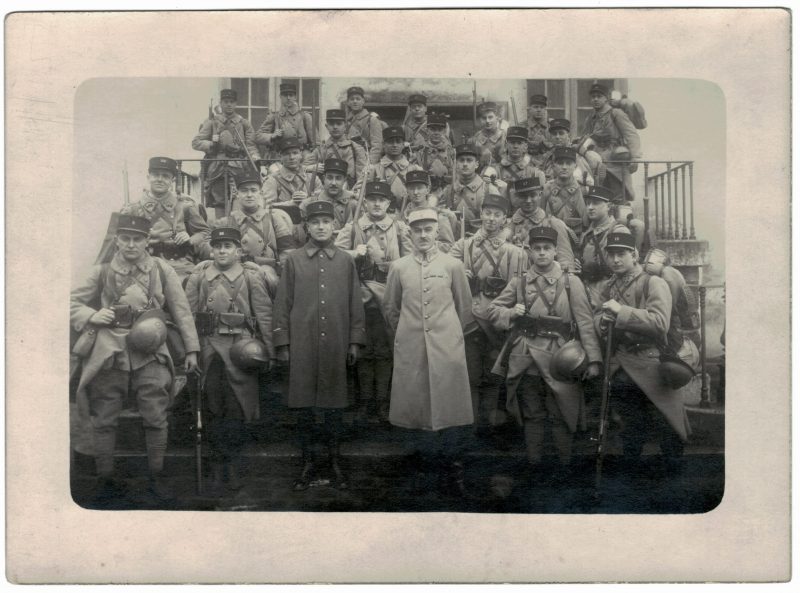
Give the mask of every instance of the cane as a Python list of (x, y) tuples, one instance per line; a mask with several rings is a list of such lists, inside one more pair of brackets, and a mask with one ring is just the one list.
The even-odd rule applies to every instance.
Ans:
[(601, 395), (600, 421), (598, 431), (595, 473), (595, 497), (599, 497), (599, 493), (602, 477), (602, 467), (605, 450), (606, 426), (609, 407), (609, 399), (610, 377), (611, 358), (613, 354), (613, 332), (611, 326), (611, 322), (604, 319), (601, 322), (601, 331), (605, 330), (606, 336), (606, 345), (603, 372), (603, 379)]
[(202, 494), (203, 488), (202, 457), (202, 436), (203, 432), (202, 409), (202, 391), (203, 385), (199, 373), (193, 373), (195, 381), (194, 397), (195, 431), (195, 454), (196, 476), (196, 489), (198, 495)]

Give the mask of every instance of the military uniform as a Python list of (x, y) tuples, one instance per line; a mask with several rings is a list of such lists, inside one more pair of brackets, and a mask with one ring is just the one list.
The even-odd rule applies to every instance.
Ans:
[[(535, 166), (542, 168), (542, 156), (548, 152), (552, 147), (553, 143), (550, 137), (549, 122), (546, 112), (543, 119), (537, 119), (531, 116), (528, 117), (526, 123), (527, 130), (528, 152), (531, 156)], [(530, 96), (529, 105), (540, 105), (546, 108), (548, 100), (546, 96), (537, 94)]]
[[(310, 164), (306, 166), (306, 170), (315, 173), (317, 165), (333, 158), (345, 161), (347, 165), (346, 175), (348, 186), (352, 188), (369, 161), (366, 151), (360, 144), (354, 142), (349, 138), (344, 136), (337, 141), (330, 137), (314, 149), (311, 155)], [(345, 121), (345, 111), (337, 109), (326, 110), (326, 122)]]
[[(480, 327), (465, 337), (465, 351), (476, 427), (480, 429), (489, 425), (491, 413), (497, 408), (501, 380), (490, 372), (502, 344), (502, 336), (491, 324), (488, 314), (488, 307), (492, 300), (499, 295), (510, 279), (521, 275), (527, 267), (526, 257), (523, 250), (508, 242), (502, 234), (502, 228), (491, 234), (481, 228), (471, 237), (458, 240), (450, 252), (451, 256), (463, 262), (468, 276), (472, 297), (472, 314)], [(507, 212), (511, 205), (505, 197), (490, 195), (484, 201), (483, 207), (493, 206)]]
[[(665, 344), (672, 306), (672, 299), (669, 287), (662, 278), (646, 273), (637, 262), (631, 271), (615, 275), (607, 281), (602, 293), (603, 302), (614, 299), (622, 306), (611, 327), (614, 341), (609, 394), (612, 408), (616, 409), (623, 421), (623, 428), (620, 434), (623, 446), (623, 452), (626, 457), (639, 457), (648, 436), (648, 429), (655, 427), (659, 431), (662, 454), (671, 460), (679, 457), (691, 431), (683, 400), (679, 392), (664, 385), (659, 378), (660, 350)], [(634, 238), (628, 233), (609, 233), (606, 249), (617, 248), (634, 249)], [(595, 324), (600, 332), (603, 311), (596, 311)], [(653, 416), (655, 409), (660, 414)]]
[[(507, 396), (507, 410), (523, 424), (529, 463), (535, 464), (541, 462), (546, 420), (550, 417), (553, 437), (561, 464), (569, 463), (571, 455), (573, 434), (584, 422), (584, 407), (583, 388), (579, 382), (566, 382), (552, 375), (550, 362), (554, 354), (570, 339), (579, 339), (590, 363), (602, 362), (600, 346), (593, 325), (592, 314), (581, 281), (573, 274), (565, 274), (557, 262), (553, 262), (551, 269), (546, 271), (531, 266), (523, 277), (512, 280), (488, 308), (489, 317), (499, 330), (514, 329), (506, 376)], [(555, 244), (556, 234), (552, 228), (538, 227), (530, 232), (530, 243), (547, 240)], [(526, 314), (515, 321), (511, 315), (517, 303), (525, 304)]]
[[(306, 156), (315, 136), (312, 117), (308, 112), (302, 111), (297, 104), (290, 107), (283, 107), (278, 111), (269, 113), (255, 134), (255, 143), (266, 147), (273, 147), (276, 139), (295, 137), (305, 149)], [(282, 83), (279, 90), (281, 94), (289, 92), (297, 94), (297, 86), (291, 83)], [(262, 158), (268, 158), (268, 150), (264, 150)], [(277, 131), (282, 131), (282, 135), (275, 135)]]
[[(208, 241), (210, 228), (195, 202), (187, 196), (178, 196), (170, 190), (165, 196), (158, 198), (148, 190), (144, 190), (142, 197), (139, 201), (125, 206), (121, 210), (122, 214), (144, 217), (150, 222), (150, 254), (165, 259), (182, 280), (192, 271), (196, 261), (207, 258), (210, 252)], [(163, 169), (174, 175), (177, 171), (177, 164), (174, 160), (163, 157), (154, 157), (149, 160), (149, 170)], [(175, 235), (184, 230), (190, 237), (189, 241), (181, 245), (174, 244)]]
[(569, 232), (564, 222), (557, 218), (550, 216), (541, 208), (536, 208), (532, 214), (525, 214), (521, 209), (517, 209), (507, 222), (506, 227), (510, 233), (510, 241), (519, 248), (523, 248), (527, 246), (531, 229), (538, 227), (551, 227), (557, 232), (556, 251), (556, 261), (564, 270), (572, 271), (574, 264), (574, 255), (572, 250)]
[[(383, 127), (379, 119), (366, 109), (363, 109), (357, 113), (354, 113), (348, 109), (346, 112), (346, 134), (350, 139), (354, 139), (366, 149), (371, 163), (377, 163), (381, 156), (383, 149), (383, 140), (382, 133)], [(347, 91), (348, 98), (353, 94), (360, 94), (363, 98), (364, 94), (363, 89), (359, 87), (350, 87)]]
[[(429, 132), (427, 128), (427, 114), (424, 114), (419, 122), (411, 117), (407, 117), (402, 126), (404, 134), (405, 141), (409, 143), (413, 150), (416, 147), (420, 147), (428, 143)], [(408, 103), (409, 107), (414, 103), (420, 103), (427, 106), (427, 96), (420, 94), (413, 94), (409, 96)]]
[[(224, 208), (226, 200), (230, 194), (230, 186), (235, 175), (242, 171), (252, 169), (252, 165), (248, 161), (248, 156), (254, 160), (260, 159), (260, 155), (255, 143), (255, 132), (251, 123), (235, 112), (229, 117), (219, 114), (203, 122), (197, 134), (192, 141), (192, 149), (206, 153), (204, 159), (214, 159), (214, 162), (203, 163), (206, 204), (212, 203), (217, 208)], [(235, 100), (237, 96), (234, 90), (226, 89), (221, 92), (221, 99), (231, 98)], [(229, 174), (227, 188), (225, 174), (226, 170)], [(214, 138), (219, 138), (215, 143)]]
[(473, 143), (481, 150), (481, 159), (483, 163), (487, 153), (491, 156), (491, 163), (497, 163), (501, 161), (506, 141), (506, 132), (499, 127), (492, 132), (488, 132), (484, 129), (479, 130), (470, 140)]
[(541, 186), (545, 185), (546, 181), (544, 172), (533, 164), (530, 156), (526, 155), (525, 157), (516, 162), (511, 161), (508, 156), (504, 156), (496, 167), (499, 179), (508, 184), (508, 196), (510, 200), (514, 199), (513, 183), (519, 180), (535, 177), (538, 178)]
[[(162, 342), (155, 351), (147, 352), (132, 348), (128, 338), (138, 319), (144, 312), (167, 309), (171, 315), (187, 353), (197, 353), (200, 348), (190, 308), (177, 274), (167, 263), (146, 253), (135, 262), (127, 261), (119, 251), (110, 263), (94, 266), (87, 280), (71, 291), (70, 322), (74, 329), (83, 333), (75, 347), (84, 361), (76, 396), (80, 416), (91, 419), (97, 471), (102, 480), (110, 480), (113, 473), (117, 422), (128, 394), (134, 396), (143, 421), (149, 469), (151, 473), (151, 486), (158, 495), (160, 475), (163, 469), (168, 427), (167, 412), (172, 402), (173, 362), (166, 343)], [(149, 221), (142, 217), (120, 214), (117, 232), (147, 236)], [(114, 307), (114, 321), (109, 325), (96, 325), (90, 320), (97, 312)]]
[[(630, 171), (627, 164), (613, 164), (608, 162), (614, 159), (613, 153), (616, 148), (623, 146), (629, 150), (632, 159), (640, 159), (642, 155), (641, 142), (637, 130), (623, 110), (611, 107), (607, 102), (599, 111), (595, 111), (587, 117), (584, 123), (583, 135), (592, 137), (599, 154), (602, 158), (606, 168), (606, 174), (603, 185), (611, 190), (617, 195), (621, 195), (624, 191), (627, 201), (631, 201), (635, 198)], [(600, 92), (609, 97), (608, 89), (602, 85), (593, 84), (589, 92)]]
[[(237, 488), (241, 451), (245, 443), (245, 425), (259, 418), (259, 375), (255, 372), (242, 370), (232, 358), (232, 347), (238, 342), (256, 337), (267, 347), (265, 361), (275, 357), (272, 342), (272, 300), (268, 294), (266, 277), (262, 269), (252, 263), (243, 265), (237, 261), (229, 269), (222, 270), (212, 261), (200, 262), (188, 279), (186, 289), (187, 299), (197, 319), (200, 339), (200, 366), (203, 376), (205, 403), (210, 414), (207, 422), (212, 465), (212, 476), (217, 487), (221, 482), (223, 463), (227, 468), (230, 486)], [(212, 230), (211, 243), (227, 240), (240, 245), (241, 233), (235, 227), (219, 227)]]
[[(360, 391), (360, 416), (364, 419), (373, 412), (384, 419), (388, 419), (389, 401), (389, 386), (391, 378), (392, 358), (391, 340), (382, 310), (388, 272), (391, 263), (412, 251), (408, 228), (404, 222), (386, 214), (382, 220), (374, 220), (364, 213), (356, 223), (350, 222), (338, 234), (335, 245), (353, 255), (358, 269), (365, 312), (367, 341), (357, 366)], [(365, 197), (375, 195), (391, 201), (390, 188), (386, 183), (375, 182), (366, 184)], [(365, 256), (357, 256), (354, 249), (363, 243), (369, 250)], [(374, 405), (376, 410), (368, 410)]]
[(583, 232), (584, 227), (588, 225), (588, 220), (586, 216), (586, 208), (583, 194), (580, 187), (573, 177), (565, 185), (556, 180), (548, 181), (545, 185), (543, 192), (544, 209), (547, 214), (560, 219), (564, 222), (570, 231), (571, 241), (575, 244)]
[(309, 177), (301, 168), (296, 171), (292, 171), (282, 165), (277, 173), (268, 177), (264, 183), (263, 192), (266, 204), (291, 202), (293, 194), (298, 191), (308, 193), (310, 188), (310, 181)]

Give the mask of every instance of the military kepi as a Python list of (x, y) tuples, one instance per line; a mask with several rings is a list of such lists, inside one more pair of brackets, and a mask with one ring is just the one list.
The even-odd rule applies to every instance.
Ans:
[(288, 93), (297, 94), (297, 86), (292, 83), (281, 83), (279, 86), (279, 94), (283, 95)]
[(261, 187), (262, 181), (260, 174), (256, 173), (255, 171), (249, 170), (244, 170), (236, 175), (235, 178), (236, 186), (239, 187), (245, 184), (250, 183), (254, 183)]
[(236, 101), (238, 98), (237, 91), (230, 89), (223, 89), (220, 93), (220, 100), (230, 99)]
[(149, 159), (148, 167), (148, 171), (161, 170), (167, 171), (174, 175), (177, 171), (177, 162), (171, 158), (165, 157), (154, 157)]
[(589, 92), (590, 96), (593, 93), (599, 93), (607, 97), (609, 96), (609, 92), (608, 88), (604, 85), (595, 80), (591, 86)]
[(348, 88), (346, 93), (348, 98), (353, 95), (359, 95), (362, 97), (366, 96), (365, 95), (364, 90), (362, 87), (357, 86), (353, 86)]
[(315, 216), (325, 215), (334, 218), (334, 204), (326, 200), (317, 200), (311, 202), (306, 205), (306, 220), (309, 220)]
[(497, 112), (498, 108), (496, 102), (482, 102), (478, 107), (478, 113), (483, 113), (488, 111)]
[(427, 221), (438, 222), (438, 215), (435, 209), (428, 208), (420, 208), (412, 211), (408, 216), (408, 220), (409, 226), (419, 222)]
[(507, 131), (506, 136), (509, 141), (513, 139), (527, 141), (528, 137), (528, 129), (524, 127), (518, 126), (510, 126)]
[(606, 249), (617, 248), (623, 248), (631, 250), (635, 250), (635, 239), (633, 235), (629, 233), (613, 232), (607, 234), (607, 240)]
[(604, 187), (593, 186), (589, 188), (587, 192), (586, 199), (597, 199), (609, 202), (611, 201), (614, 195), (612, 191)]
[(447, 119), (444, 115), (436, 114), (429, 114), (427, 118), (427, 126), (430, 127), (434, 126), (447, 127)]
[(398, 138), (404, 139), (406, 135), (402, 127), (396, 126), (389, 126), (383, 130), (383, 139), (384, 141), (388, 140), (392, 138)]
[(411, 94), (408, 99), (408, 104), (410, 105), (414, 103), (420, 103), (427, 106), (427, 96), (420, 94)]
[(131, 232), (145, 235), (149, 235), (150, 221), (144, 217), (121, 214), (120, 213), (117, 224), (117, 234), (124, 232)]
[(507, 215), (511, 206), (509, 200), (504, 196), (493, 193), (490, 193), (485, 196), (481, 208), (493, 207), (501, 210)]
[(326, 111), (326, 121), (345, 121), (346, 119), (344, 110), (338, 109), (330, 109)]
[(553, 160), (557, 161), (561, 159), (565, 159), (570, 160), (574, 162), (576, 161), (576, 152), (573, 148), (569, 147), (558, 146), (553, 149)]
[(285, 152), (291, 149), (298, 149), (302, 150), (302, 145), (297, 138), (298, 137), (293, 136), (285, 138), (281, 144), (281, 153)]
[(479, 151), (475, 145), (470, 143), (459, 145), (456, 149), (456, 157), (463, 155), (474, 155), (477, 159), (480, 155)]
[(529, 233), (529, 244), (539, 241), (548, 241), (554, 244), (557, 244), (558, 235), (556, 230), (550, 227), (540, 226), (532, 228)]
[(239, 229), (234, 227), (219, 227), (211, 229), (209, 243), (213, 245), (218, 242), (226, 240), (236, 243), (237, 245), (241, 245), (241, 233)]
[(529, 101), (529, 105), (536, 105), (547, 106), (548, 100), (545, 95), (535, 94), (530, 97)]
[(429, 175), (426, 171), (418, 170), (410, 171), (406, 174), (406, 186), (412, 183), (421, 183), (426, 185), (430, 185), (430, 180)]
[(549, 126), (549, 130), (553, 131), (557, 129), (563, 129), (569, 132), (571, 128), (571, 123), (568, 119), (556, 118), (551, 120)]
[(543, 189), (540, 180), (537, 176), (528, 178), (525, 178), (514, 181), (513, 188), (517, 194), (530, 192), (536, 190)]
[(392, 199), (392, 194), (391, 189), (388, 183), (381, 181), (367, 183), (365, 190), (365, 196), (369, 196), (374, 195), (383, 197), (387, 199)]
[(338, 172), (347, 175), (348, 169), (348, 164), (344, 160), (335, 158), (329, 158), (324, 161), (324, 173), (333, 172)]

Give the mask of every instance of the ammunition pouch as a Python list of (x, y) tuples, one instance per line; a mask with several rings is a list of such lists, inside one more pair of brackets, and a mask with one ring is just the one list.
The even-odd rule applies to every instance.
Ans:
[(153, 244), (149, 248), (150, 255), (162, 258), (166, 260), (175, 260), (185, 258), (191, 254), (192, 247), (189, 241), (180, 245), (175, 244), (172, 240), (168, 242), (161, 242)]
[(582, 281), (587, 282), (596, 282), (611, 275), (611, 271), (607, 267), (602, 264), (592, 261), (583, 265), (580, 276)]
[(490, 276), (481, 280), (481, 284), (480, 289), (482, 294), (488, 298), (495, 298), (500, 294), (507, 284), (505, 280), (502, 277)]
[(480, 279), (474, 276), (468, 277), (468, 282), (472, 296), (477, 296), (480, 292), (480, 283), (481, 285)]
[(201, 337), (214, 335), (216, 324), (213, 312), (197, 312), (194, 314), (195, 318), (195, 324), (198, 335)]
[(362, 281), (372, 281), (384, 284), (387, 282), (388, 276), (388, 265), (384, 264), (378, 264), (365, 262), (358, 267), (359, 279)]
[(570, 339), (572, 333), (573, 327), (571, 323), (563, 321), (560, 317), (554, 316), (546, 316), (532, 317), (526, 316), (519, 319), (518, 323), (518, 327), (521, 333), (527, 337), (531, 338), (535, 337), (560, 338), (566, 340)]
[(257, 326), (255, 318), (241, 313), (234, 312), (218, 313), (211, 311), (195, 312), (195, 324), (197, 331), (199, 337), (207, 337), (217, 335), (237, 335), (246, 333), (255, 334)]
[(218, 313), (218, 323), (217, 330), (220, 335), (225, 335), (240, 334), (247, 329), (247, 316), (241, 313), (226, 312), (228, 313)]
[(125, 304), (117, 304), (110, 307), (114, 314), (114, 320), (110, 327), (123, 328), (129, 329), (133, 324), (137, 315), (133, 308), (129, 305)]

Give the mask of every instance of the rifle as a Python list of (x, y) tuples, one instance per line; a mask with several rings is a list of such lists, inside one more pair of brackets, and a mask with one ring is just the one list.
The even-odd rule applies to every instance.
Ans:
[(613, 353), (613, 331), (608, 322), (601, 321), (601, 330), (605, 327), (606, 335), (606, 344), (601, 395), (600, 422), (598, 430), (596, 459), (595, 474), (595, 497), (599, 496), (599, 492), (602, 476), (602, 467), (605, 450), (606, 427), (609, 405), (610, 372), (611, 360)]
[(122, 175), (123, 173), (123, 179), (124, 201), (124, 205), (127, 206), (130, 204), (130, 199), (129, 186), (128, 173), (127, 162), (125, 159)]
[[(513, 323), (502, 346), (491, 372), (504, 377), (507, 375), (508, 365), (508, 361), (511, 346), (516, 340), (519, 334), (519, 317)], [(518, 264), (517, 279), (519, 283), (517, 287), (517, 300), (524, 304), (524, 288), (521, 283), (523, 282), (523, 264), (521, 258)], [(520, 417), (522, 420), (521, 412)]]
[(473, 137), (477, 132), (477, 82), (473, 79), (472, 101), (473, 105)]
[(519, 126), (519, 119), (518, 121), (515, 99), (513, 95), (514, 94), (510, 94), (510, 99), (515, 125)]
[(202, 410), (202, 390), (203, 386), (198, 373), (193, 373), (195, 380), (194, 399), (193, 403), (195, 418), (194, 417), (195, 447), (196, 483), (197, 495), (202, 494), (203, 488), (202, 457), (202, 437), (203, 433)]
[(351, 250), (355, 250), (356, 235), (356, 231), (362, 208), (365, 197), (367, 180), (370, 168), (369, 161), (364, 169), (362, 184), (360, 188), (359, 197), (352, 221), (351, 236)]

